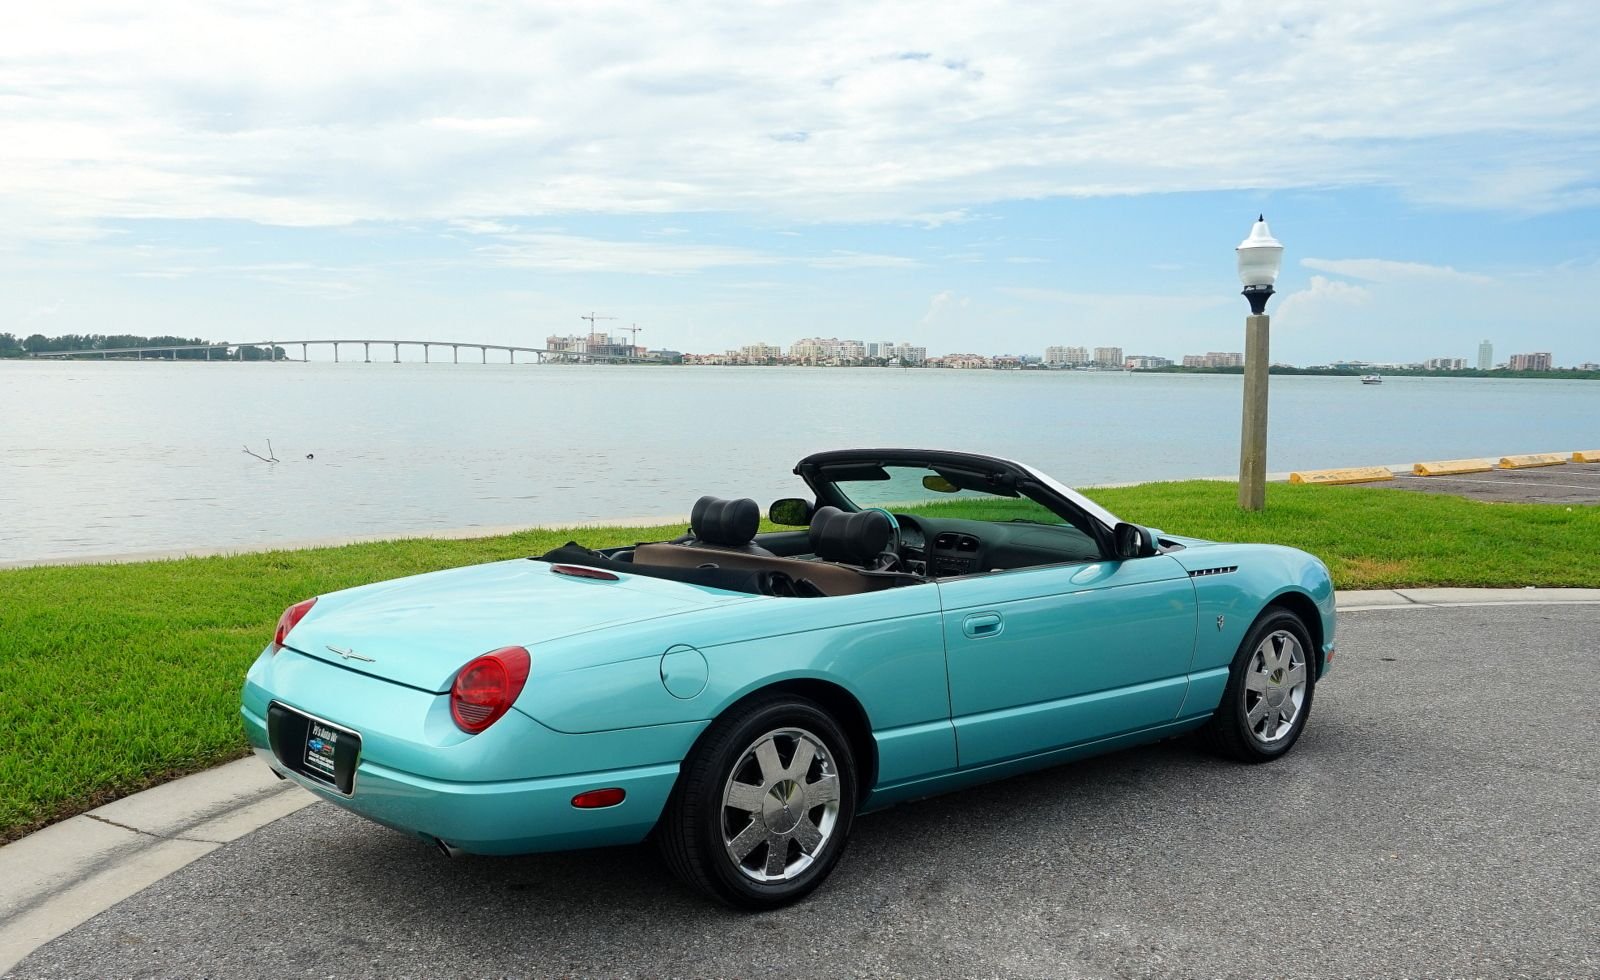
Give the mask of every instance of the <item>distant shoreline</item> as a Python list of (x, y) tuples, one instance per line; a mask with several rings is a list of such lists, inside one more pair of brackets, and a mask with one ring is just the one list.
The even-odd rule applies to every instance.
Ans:
[[(813, 364), (793, 363), (687, 364), (662, 361), (637, 361), (630, 364), (654, 367), (728, 368), (885, 369), (942, 372), (980, 371), (1036, 374), (1093, 375), (1120, 374), (1149, 375), (1243, 375), (1243, 367), (1171, 367), (1133, 370), (1052, 368), (1031, 365), (956, 369), (947, 367), (869, 364)], [(1336, 369), (1274, 365), (1268, 371), (1273, 376), (1343, 377), (1356, 378), (1376, 374), (1386, 377), (1409, 377), (1463, 379), (1575, 380), (1600, 380), (1600, 370), (1560, 369), (1549, 371), (1475, 370), (1436, 370), (1384, 367)], [(0, 354), (0, 362), (35, 363), (84, 362), (101, 363), (170, 363), (229, 364), (252, 363), (330, 364), (341, 362), (280, 357), (272, 363), (266, 357), (238, 359), (232, 358), (103, 356), (87, 350), (45, 358)], [(623, 366), (609, 361), (566, 362), (547, 360), (541, 364), (495, 361), (497, 366)], [(454, 365), (446, 361), (351, 361), (345, 363)], [(466, 366), (484, 366), (469, 361)]]

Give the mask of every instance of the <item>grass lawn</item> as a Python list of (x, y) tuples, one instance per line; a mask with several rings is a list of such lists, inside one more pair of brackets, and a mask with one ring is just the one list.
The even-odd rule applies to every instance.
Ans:
[[(682, 531), (674, 526), (527, 532), (479, 540), (409, 540), (332, 548), (118, 565), (62, 566), (0, 571), (0, 842), (155, 783), (238, 757), (246, 751), (236, 709), (244, 672), (265, 644), (282, 609), (298, 599), (368, 582), (470, 563), (538, 554), (571, 539), (596, 547), (665, 539)], [(1255, 515), (1237, 511), (1233, 484), (1195, 481), (1096, 491), (1092, 496), (1122, 517), (1178, 534), (1228, 541), (1264, 541), (1301, 547), (1324, 559), (1341, 589), (1412, 586), (1600, 586), (1600, 507), (1479, 503), (1446, 496), (1355, 487), (1268, 486), (1268, 510)]]

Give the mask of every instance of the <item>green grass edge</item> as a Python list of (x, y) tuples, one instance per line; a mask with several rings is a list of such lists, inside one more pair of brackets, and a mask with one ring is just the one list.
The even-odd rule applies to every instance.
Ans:
[[(237, 715), (239, 686), (284, 607), (299, 599), (365, 583), (468, 564), (540, 554), (571, 539), (602, 548), (675, 536), (683, 525), (539, 529), (491, 537), (453, 540), (415, 538), (327, 547), (120, 564), (49, 566), (0, 571), (0, 843), (152, 785), (241, 757), (247, 752)], [(1092, 497), (1122, 517), (1175, 534), (1224, 541), (1257, 541), (1301, 547), (1326, 561), (1340, 589), (1423, 587), (1600, 587), (1600, 507), (1486, 503), (1446, 496), (1375, 488), (1270, 485), (1264, 512), (1241, 512), (1231, 482), (1189, 481), (1090, 491)]]

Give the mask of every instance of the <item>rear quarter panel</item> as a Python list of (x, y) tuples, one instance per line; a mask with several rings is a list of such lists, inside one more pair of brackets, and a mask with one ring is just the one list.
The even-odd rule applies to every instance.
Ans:
[[(863, 708), (877, 740), (879, 784), (953, 768), (955, 762), (938, 591), (930, 584), (852, 596), (801, 599), (768, 598), (569, 637), (530, 648), (532, 671), (517, 708), (559, 732), (594, 732), (710, 720), (753, 691), (789, 679), (825, 680), (847, 691)], [(670, 649), (688, 646), (700, 652), (706, 662), (704, 688), (689, 698), (670, 694), (662, 680), (662, 656)]]

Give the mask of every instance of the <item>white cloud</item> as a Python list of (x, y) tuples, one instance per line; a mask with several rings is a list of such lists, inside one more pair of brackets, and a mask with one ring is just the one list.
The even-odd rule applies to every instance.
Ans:
[(502, 242), (478, 247), (476, 253), (498, 265), (571, 272), (619, 271), (640, 274), (669, 275), (697, 272), (705, 269), (772, 264), (772, 258), (753, 251), (730, 247), (699, 245), (680, 246), (649, 242), (612, 241), (562, 234), (515, 233), (502, 236)]
[(485, 235), (496, 235), (510, 233), (516, 231), (515, 227), (501, 222), (469, 218), (460, 218), (451, 222), (452, 226), (460, 230), (474, 234)]
[(709, 269), (759, 266), (800, 265), (823, 269), (884, 268), (910, 268), (916, 264), (913, 260), (899, 256), (843, 251), (836, 251), (820, 255), (788, 256), (740, 247), (653, 241), (608, 240), (568, 234), (537, 232), (503, 232), (496, 235), (497, 242), (476, 247), (475, 253), (498, 265), (565, 272), (619, 272), (654, 275), (681, 275)]
[(1372, 300), (1372, 292), (1366, 287), (1317, 275), (1312, 275), (1308, 288), (1287, 294), (1278, 304), (1275, 319), (1287, 325), (1294, 325), (1298, 319), (1313, 319), (1324, 314), (1331, 308), (1343, 308), (1366, 305)]
[(1156, 313), (1162, 315), (1194, 312), (1237, 303), (1237, 299), (1224, 293), (1215, 292), (1203, 294), (1169, 294), (1103, 293), (1034, 287), (1002, 287), (998, 292), (1023, 300), (1096, 310), (1136, 310), (1142, 313)]
[(37, 321), (44, 320), (54, 317), (62, 311), (62, 301), (58, 299), (48, 304), (39, 306), (21, 315), (20, 322), (24, 325), (32, 324)]
[(970, 307), (970, 298), (958, 295), (950, 290), (943, 290), (930, 297), (928, 308), (919, 322), (924, 326), (930, 326), (946, 317), (952, 312), (966, 309)]
[(828, 254), (801, 260), (807, 265), (821, 269), (886, 268), (906, 269), (918, 265), (914, 260), (900, 256), (865, 253), (845, 250), (836, 250)]
[(1385, 185), (1445, 205), (1533, 210), (1593, 205), (1600, 187), (1600, 9), (1591, 4), (1516, 4), (1281, 1), (1266, 17), (1225, 4), (1210, 10), (1176, 0), (1134, 0), (1111, 7), (1022, 3), (929, 5), (919, 2), (703, 5), (612, 2), (562, 5), (333, 5), (297, 0), (272, 3), (89, 2), (21, 6), (0, 33), (0, 235), (75, 236), (101, 218), (232, 218), (287, 225), (576, 213), (761, 212), (803, 221), (957, 221), (975, 203), (1049, 196), (1300, 186)]
[(973, 216), (965, 209), (957, 209), (939, 212), (927, 212), (911, 215), (909, 219), (930, 230), (953, 224), (958, 224), (973, 220)]
[(1485, 284), (1493, 281), (1489, 276), (1462, 272), (1452, 267), (1413, 262), (1370, 258), (1336, 260), (1313, 258), (1301, 259), (1301, 265), (1316, 270), (1373, 282), (1385, 283), (1420, 280), (1450, 281)]

